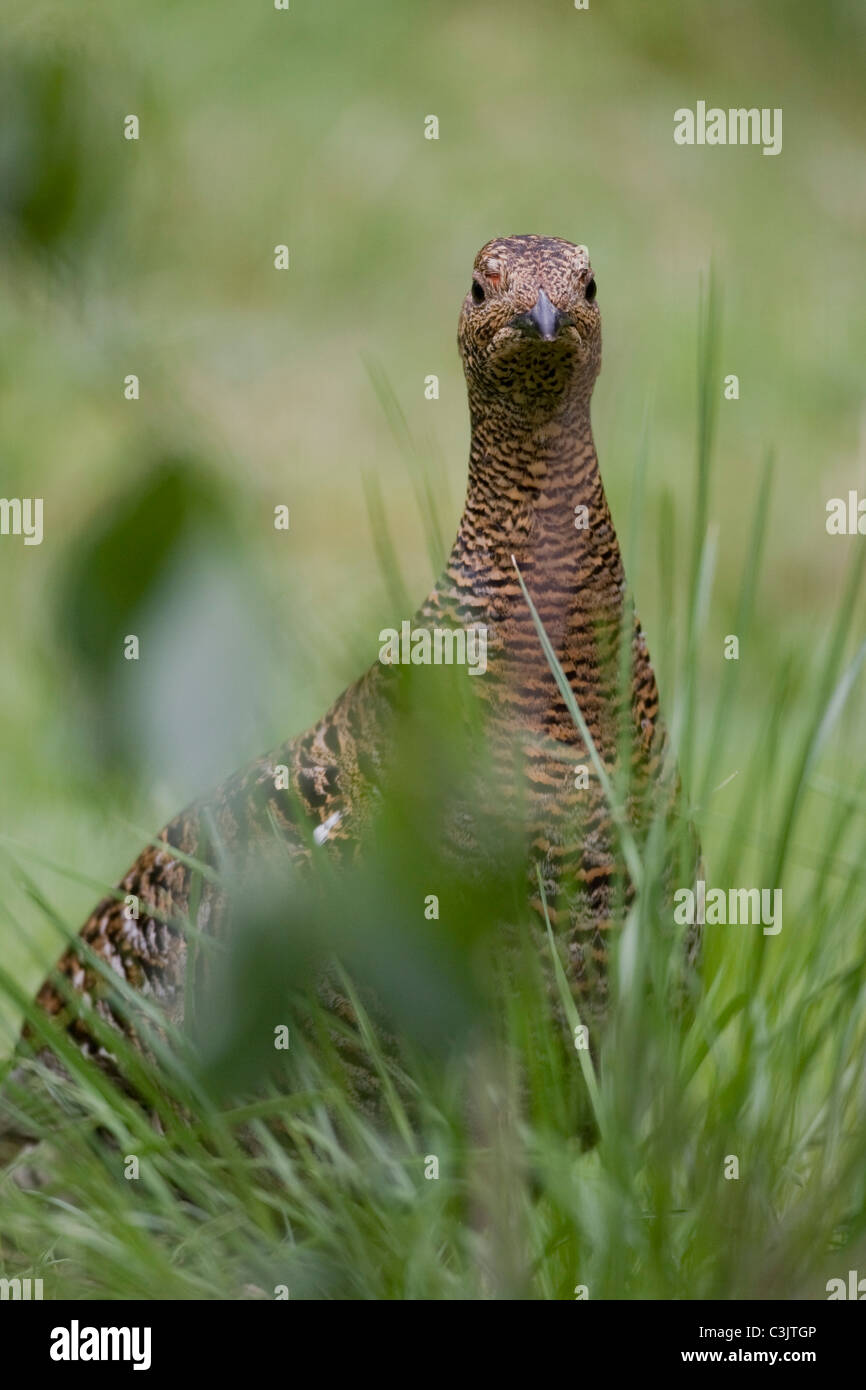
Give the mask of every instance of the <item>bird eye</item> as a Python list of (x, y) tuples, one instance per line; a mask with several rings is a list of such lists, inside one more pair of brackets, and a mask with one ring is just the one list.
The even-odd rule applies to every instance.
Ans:
[(585, 293), (585, 297), (586, 301), (591, 303), (595, 299), (597, 289), (595, 279), (591, 277), (586, 284)]
[(481, 304), (485, 298), (485, 292), (483, 287), (477, 280), (473, 279), (471, 289), (471, 294), (473, 301), (477, 304)]

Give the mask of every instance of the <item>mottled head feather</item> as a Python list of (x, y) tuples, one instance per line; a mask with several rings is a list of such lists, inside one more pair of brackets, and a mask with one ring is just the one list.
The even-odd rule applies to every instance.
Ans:
[[(600, 315), (595, 297), (595, 282), (587, 248), (559, 238), (522, 235), (492, 239), (476, 255), (469, 289), (461, 310), (458, 339), (472, 399), (482, 405), (485, 392), (492, 403), (505, 396), (539, 414), (555, 410), (566, 400), (589, 396), (600, 366), (601, 340)], [(556, 325), (546, 334), (539, 333), (532, 313), (541, 304), (547, 317), (543, 322)]]

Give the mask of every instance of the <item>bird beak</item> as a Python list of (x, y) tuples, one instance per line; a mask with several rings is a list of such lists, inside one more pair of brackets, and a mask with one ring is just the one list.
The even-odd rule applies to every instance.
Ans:
[(538, 337), (544, 341), (555, 341), (561, 328), (572, 323), (571, 317), (559, 309), (550, 301), (543, 289), (539, 289), (538, 296), (535, 304), (529, 312), (517, 316), (510, 322), (512, 326), (534, 337)]

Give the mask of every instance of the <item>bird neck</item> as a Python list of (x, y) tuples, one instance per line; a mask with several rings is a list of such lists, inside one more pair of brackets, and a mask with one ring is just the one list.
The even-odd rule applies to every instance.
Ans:
[(483, 571), (507, 569), (513, 576), (512, 555), (529, 583), (533, 573), (549, 595), (560, 593), (577, 604), (588, 597), (587, 590), (621, 594), (623, 578), (620, 554), (599, 470), (590, 421), (588, 400), (569, 401), (553, 413), (534, 418), (523, 415), (508, 402), (473, 410), (467, 498), (448, 569), (475, 572), (483, 583)]
[(567, 662), (586, 661), (587, 633), (618, 632), (623, 608), (624, 578), (620, 552), (601, 480), (586, 403), (573, 403), (558, 413), (528, 421), (506, 407), (473, 412), (468, 490), (461, 521), (446, 569), (418, 616), (429, 626), (445, 621), (462, 626), (481, 624), (488, 628), (490, 642), (505, 653), (506, 667), (538, 666), (538, 642), (514, 566), (516, 562), (558, 658)]

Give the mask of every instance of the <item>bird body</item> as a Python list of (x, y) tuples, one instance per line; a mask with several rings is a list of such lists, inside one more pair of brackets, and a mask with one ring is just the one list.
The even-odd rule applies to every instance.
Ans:
[[(574, 988), (595, 997), (603, 988), (606, 935), (616, 915), (618, 861), (609, 811), (587, 750), (547, 661), (519, 582), (522, 576), (604, 765), (615, 765), (623, 716), (631, 731), (635, 782), (651, 787), (663, 750), (656, 684), (643, 636), (636, 622), (630, 641), (630, 703), (623, 711), (616, 660), (626, 597), (622, 560), (600, 476), (590, 423), (590, 396), (600, 365), (600, 319), (587, 249), (559, 239), (523, 236), (490, 241), (479, 253), (461, 314), (458, 340), (466, 374), (472, 431), (466, 503), (445, 571), (414, 618), (414, 627), (487, 630), (487, 671), (466, 685), (483, 716), (484, 739), (474, 745), (468, 795), (451, 809), (451, 825), (441, 827), (468, 864), (478, 845), (472, 822), (486, 810), (520, 829), (527, 848), (528, 894), (538, 908), (537, 864), (554, 924), (563, 935)], [(185, 938), (177, 923), (191, 914), (199, 931), (218, 932), (226, 903), (217, 878), (196, 873), (194, 862), (214, 863), (213, 846), (227, 846), (239, 856), (276, 837), (298, 865), (321, 853), (343, 857), (359, 854), (390, 782), (405, 684), (398, 669), (378, 661), (340, 696), (318, 724), (250, 765), (168, 824), (86, 921), (80, 939), (134, 988), (156, 999), (175, 1021), (183, 1020)], [(38, 994), (39, 1007), (63, 1018), (75, 1040), (86, 1052), (100, 1052), (84, 1020), (66, 1005), (68, 991), (88, 997), (111, 1023), (118, 1024), (95, 967), (72, 944)]]

